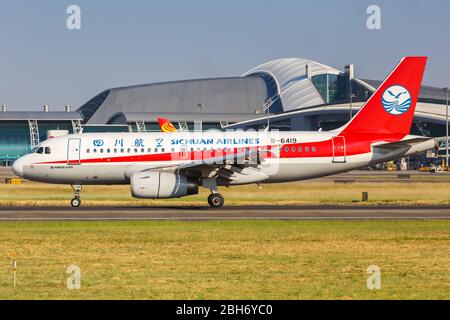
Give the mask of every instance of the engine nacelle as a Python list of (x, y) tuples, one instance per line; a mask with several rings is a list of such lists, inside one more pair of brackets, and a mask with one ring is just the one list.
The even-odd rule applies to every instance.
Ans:
[(136, 198), (158, 199), (167, 198), (177, 198), (195, 194), (198, 194), (198, 189), (199, 185), (197, 179), (178, 174), (165, 172), (139, 172), (131, 175), (130, 179), (132, 196)]

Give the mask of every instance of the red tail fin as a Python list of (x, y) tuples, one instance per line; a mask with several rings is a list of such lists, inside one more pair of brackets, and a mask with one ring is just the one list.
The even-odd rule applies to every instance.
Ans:
[(341, 135), (368, 134), (382, 137), (387, 136), (391, 136), (400, 139), (410, 133), (411, 126), (425, 68), (427, 57), (405, 57), (401, 61), (351, 121), (343, 127)]

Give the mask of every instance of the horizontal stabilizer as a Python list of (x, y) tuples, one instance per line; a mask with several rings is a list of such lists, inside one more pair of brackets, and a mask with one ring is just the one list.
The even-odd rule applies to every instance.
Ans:
[(387, 149), (397, 149), (405, 147), (411, 147), (411, 146), (434, 140), (434, 138), (420, 137), (411, 136), (407, 136), (406, 139), (404, 139), (400, 141), (388, 143), (380, 142), (372, 144), (372, 147)]

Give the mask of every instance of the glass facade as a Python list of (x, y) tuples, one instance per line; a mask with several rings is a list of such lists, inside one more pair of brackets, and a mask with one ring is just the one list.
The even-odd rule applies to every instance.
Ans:
[(11, 122), (9, 123), (0, 123), (0, 163), (3, 165), (7, 165), (9, 164), (20, 156), (29, 152), (30, 150), (30, 141), (28, 124)]
[(352, 80), (352, 94), (354, 95), (353, 100), (355, 102), (363, 102), (368, 100), (372, 94), (373, 93), (356, 81), (354, 80)]
[[(346, 75), (324, 74), (312, 76), (312, 81), (322, 98), (326, 104), (331, 104), (347, 102), (350, 100), (350, 90), (348, 78)], [(367, 101), (371, 94), (371, 92), (355, 80), (352, 80), (351, 84), (352, 88), (353, 102), (360, 102)]]
[(442, 137), (446, 136), (446, 129), (444, 124), (438, 124), (424, 121), (414, 120), (413, 123), (411, 130), (411, 134), (416, 135), (418, 135), (430, 137)]
[(319, 75), (313, 76), (311, 80), (320, 94), (322, 98), (327, 104), (334, 103), (342, 102), (348, 100), (349, 94), (348, 81), (345, 76), (332, 74), (323, 74)]
[(129, 132), (129, 128), (128, 125), (86, 125), (88, 126), (83, 126), (83, 133), (93, 133), (112, 132)]

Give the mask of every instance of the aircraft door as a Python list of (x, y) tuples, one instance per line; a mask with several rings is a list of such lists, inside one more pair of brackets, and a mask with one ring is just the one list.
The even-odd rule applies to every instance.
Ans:
[(184, 160), (187, 159), (188, 159), (188, 152), (187, 145), (182, 145), (181, 147), (180, 158)]
[(67, 159), (67, 164), (76, 165), (80, 164), (81, 143), (81, 139), (77, 138), (72, 138), (68, 140)]
[(345, 163), (346, 161), (346, 150), (345, 137), (344, 137), (336, 136), (338, 137), (333, 137), (332, 141), (333, 155), (333, 163)]

